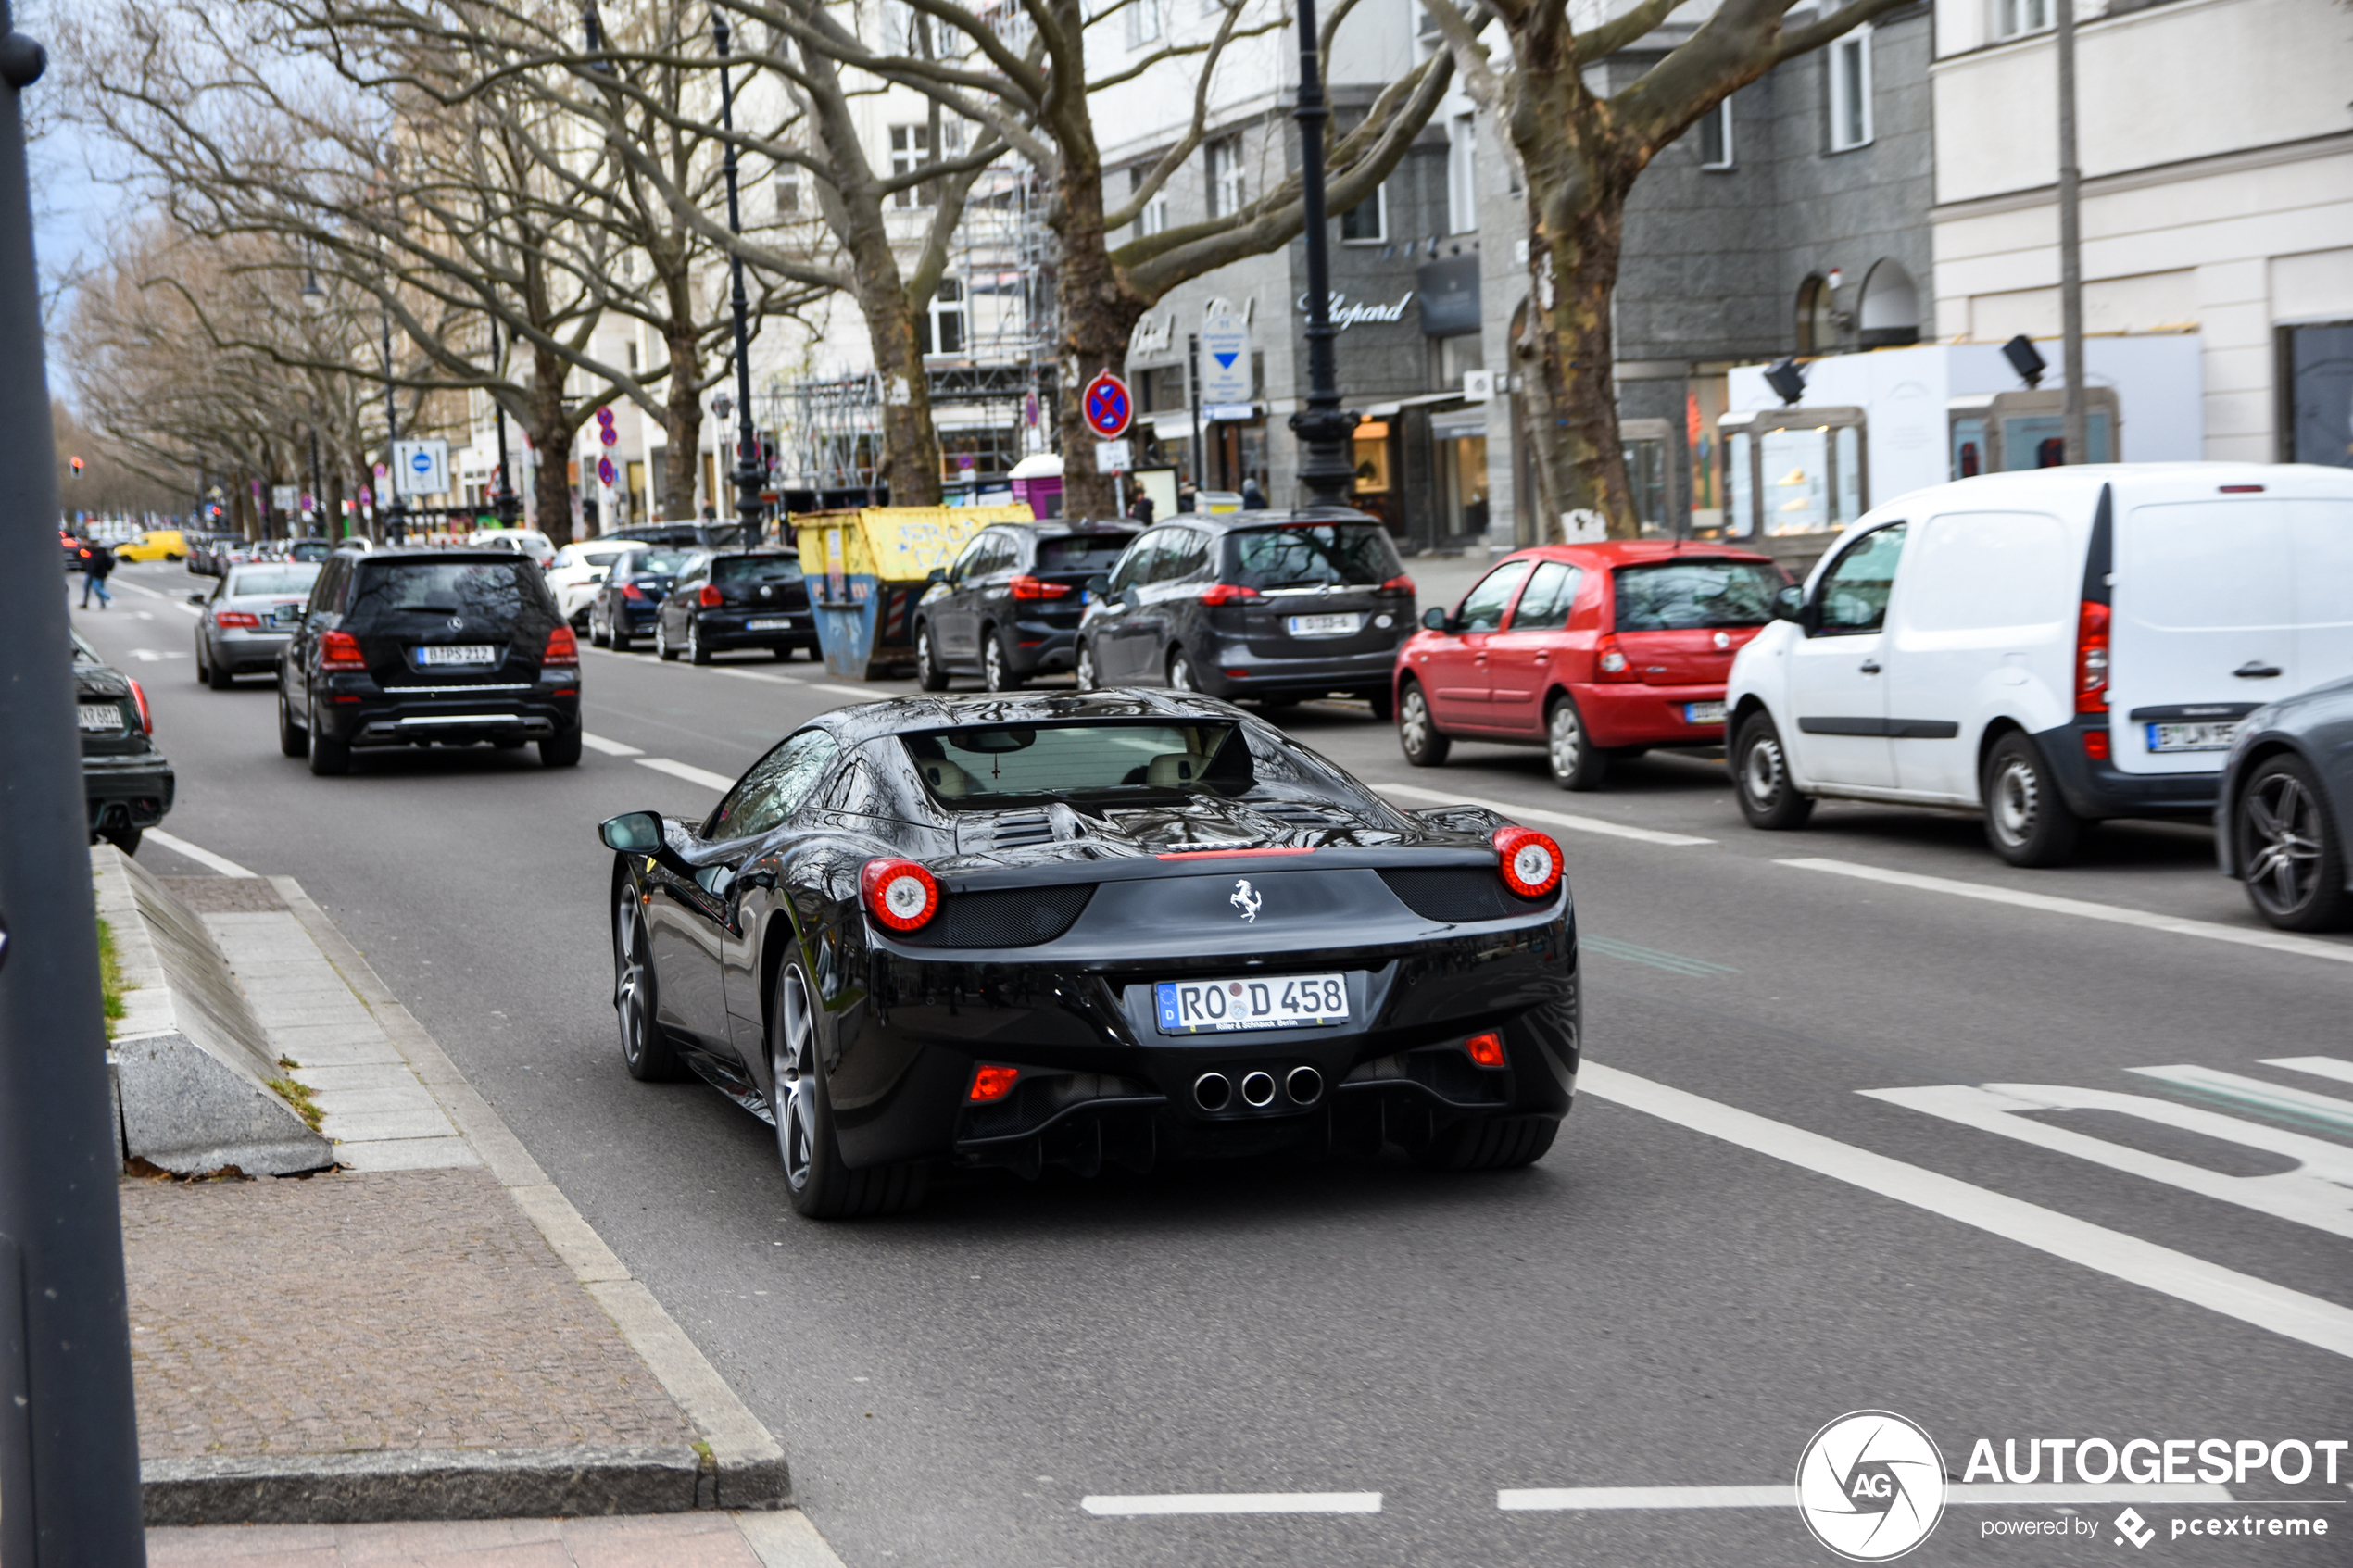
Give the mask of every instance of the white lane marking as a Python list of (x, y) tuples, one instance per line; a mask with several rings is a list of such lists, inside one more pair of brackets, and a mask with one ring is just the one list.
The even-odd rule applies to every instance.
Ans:
[(1560, 826), (1575, 831), (1620, 837), (1666, 846), (1680, 847), (1712, 844), (1718, 841), (1709, 838), (1632, 826), (1610, 821), (1514, 805), (1508, 802), (1403, 784), (1380, 784), (1374, 787), (1385, 794), (1408, 797), (1438, 804), (1467, 804), (1496, 811), (1513, 822)]
[[(1516, 1489), (1497, 1492), (1497, 1508), (1504, 1511), (1657, 1510), (1795, 1507), (1797, 1502), (1792, 1484), (1760, 1486), (1634, 1486)], [(2235, 1502), (2228, 1487), (2218, 1484), (2137, 1485), (2130, 1484), (1988, 1484), (1949, 1485), (1946, 1497), (1947, 1506), (2096, 1505), (2120, 1502), (2179, 1505)]]
[(249, 878), (258, 874), (240, 864), (158, 828), (145, 829), (145, 838), (176, 853), (205, 865), (225, 876)]
[(173, 608), (193, 618), (202, 620), (206, 613), (202, 607), (182, 601), (174, 603)]
[(724, 793), (734, 786), (735, 779), (664, 758), (639, 757), (635, 759), (640, 765)]
[(863, 687), (821, 682), (808, 683), (813, 689), (847, 695), (871, 700), (884, 700), (902, 694), (886, 690), (878, 691), (872, 687)]
[[(1898, 1105), (2329, 1233), (2353, 1239), (2353, 1149), (2273, 1126), (2146, 1096), (2059, 1085), (2006, 1083), (1858, 1091), (1867, 1097)], [(2097, 1110), (2129, 1116), (2298, 1160), (2298, 1169), (2253, 1176), (2232, 1175), (2029, 1118), (2022, 1114), (2050, 1110)]]
[(2353, 943), (2340, 944), (2259, 928), (2242, 928), (2148, 912), (2094, 902), (2009, 889), (1986, 884), (1899, 872), (1828, 859), (1806, 858), (1778, 860), (1778, 864), (2023, 908), (2353, 964)]
[(1979, 1229), (2085, 1267), (2337, 1354), (2353, 1358), (2353, 1310), (2035, 1205), (1594, 1062), (1589, 1057), (1579, 1072), (1579, 1085), (1602, 1097), (1680, 1125)]
[(116, 586), (128, 589), (156, 598), (170, 598), (169, 595), (137, 583), (117, 579)]
[(132, 613), (133, 618), (145, 621), (151, 621), (155, 619), (153, 612), (140, 611)]
[(642, 750), (621, 742), (583, 731), (582, 743), (592, 750), (614, 757), (638, 757), (643, 755)]
[(2353, 1084), (2353, 1061), (2326, 1056), (2311, 1056), (2277, 1059), (2263, 1059), (2263, 1064)]
[(2128, 1071), (2171, 1084), (2198, 1094), (2296, 1119), (2320, 1123), (2342, 1133), (2353, 1133), (2353, 1101), (2296, 1088), (2283, 1086), (2221, 1071), (2186, 1064), (2183, 1065), (2133, 1068)]
[(1122, 1516), (1212, 1514), (1346, 1513), (1379, 1513), (1383, 1495), (1378, 1492), (1333, 1493), (1185, 1494), (1129, 1496), (1089, 1496), (1081, 1499), (1082, 1510), (1096, 1516)]
[(1711, 978), (1741, 972), (1730, 967), (1588, 933), (1579, 933), (1579, 943), (1586, 951), (1643, 964), (1690, 978)]

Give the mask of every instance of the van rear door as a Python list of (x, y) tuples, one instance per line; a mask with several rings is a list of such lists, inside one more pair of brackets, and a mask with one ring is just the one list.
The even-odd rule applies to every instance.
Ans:
[[(2292, 695), (2309, 684), (2298, 623), (2303, 613), (2343, 615), (2353, 583), (2299, 583), (2297, 557), (2322, 544), (2319, 532), (2329, 502), (2265, 495), (2213, 495), (2132, 506), (2120, 521), (2113, 594), (2109, 700), (2115, 763), (2126, 773), (2219, 772), (2235, 721), (2262, 704)], [(2315, 535), (2300, 553), (2299, 534)], [(2339, 608), (2323, 608), (2333, 591)]]

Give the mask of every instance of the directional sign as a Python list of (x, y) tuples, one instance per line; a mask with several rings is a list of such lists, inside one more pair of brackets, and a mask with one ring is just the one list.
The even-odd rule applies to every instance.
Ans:
[(289, 512), (296, 509), (299, 492), (295, 484), (279, 484), (271, 487), (271, 495), (272, 508), (281, 512)]
[(395, 465), (397, 493), (405, 495), (432, 495), (445, 493), (450, 489), (447, 442), (439, 440), (400, 442), (396, 444)]
[(1202, 403), (1229, 404), (1249, 402), (1253, 397), (1252, 337), (1248, 321), (1238, 312), (1217, 311), (1205, 317), (1201, 333), (1201, 380), (1196, 393)]
[(1083, 402), (1084, 418), (1099, 437), (1108, 440), (1118, 438), (1126, 433), (1131, 421), (1133, 408), (1128, 388), (1119, 377), (1105, 370), (1085, 388)]
[(610, 457), (600, 457), (598, 461), (597, 473), (600, 483), (609, 487), (615, 485), (617, 479), (617, 471)]

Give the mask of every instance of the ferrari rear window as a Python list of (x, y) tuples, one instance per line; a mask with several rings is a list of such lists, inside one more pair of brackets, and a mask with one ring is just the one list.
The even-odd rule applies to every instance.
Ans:
[(1229, 721), (1184, 724), (1034, 724), (979, 727), (912, 734), (901, 738), (925, 790), (944, 805), (997, 808), (1015, 799), (1074, 801), (1210, 791), (1228, 795), (1249, 787), (1253, 778), (1247, 746)]
[(1784, 580), (1767, 563), (1715, 558), (1692, 558), (1618, 568), (1616, 572), (1616, 630), (1621, 632), (1659, 631), (1761, 626), (1770, 620), (1773, 596)]

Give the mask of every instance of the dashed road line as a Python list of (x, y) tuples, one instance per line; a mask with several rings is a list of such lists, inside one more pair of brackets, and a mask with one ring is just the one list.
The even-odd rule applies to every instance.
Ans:
[[(1793, 1484), (1755, 1486), (1617, 1486), (1509, 1489), (1497, 1491), (1497, 1509), (1508, 1512), (1783, 1508), (1798, 1506)], [(1984, 1483), (1948, 1485), (1946, 1506), (2094, 1505), (2133, 1503), (2145, 1506), (2232, 1503), (2236, 1500), (2227, 1486), (2218, 1484), (2037, 1484)]]
[(2262, 1064), (2308, 1073), (2347, 1083), (2353, 1083), (2353, 1062), (2342, 1059), (2318, 1055), (2278, 1059), (2263, 1059)]
[(2064, 1214), (1598, 1063), (1588, 1058), (1580, 1069), (1579, 1085), (1596, 1095), (1681, 1126), (1944, 1217), (2126, 1282), (2137, 1285), (2341, 1356), (2353, 1357), (2353, 1310)]
[(644, 755), (641, 749), (613, 739), (584, 731), (582, 737), (583, 745), (591, 749), (609, 756), (626, 758), (639, 757)]
[(232, 859), (204, 848), (159, 828), (151, 828), (145, 831), (144, 837), (183, 857), (207, 866), (224, 876), (245, 878), (255, 877), (256, 873)]
[(1441, 804), (1466, 804), (1492, 809), (1515, 822), (1558, 826), (1579, 832), (1627, 838), (1672, 847), (1716, 844), (1712, 838), (1637, 827), (1605, 820), (1519, 806), (1508, 802), (1415, 786), (1383, 783), (1373, 785), (1380, 792)]
[(1381, 1492), (1318, 1493), (1176, 1494), (1127, 1496), (1087, 1496), (1079, 1503), (1084, 1512), (1099, 1517), (1172, 1515), (1247, 1514), (1365, 1514), (1381, 1512)]
[(735, 785), (735, 779), (669, 759), (653, 757), (639, 757), (634, 759), (641, 766), (724, 793)]
[(1580, 947), (1586, 951), (1643, 964), (1690, 978), (1711, 978), (1740, 973), (1737, 969), (1707, 960), (1694, 959), (1589, 933), (1579, 933)]
[(201, 620), (206, 612), (202, 607), (181, 601), (174, 601), (172, 608), (193, 618)]
[(871, 687), (862, 687), (829, 683), (814, 682), (809, 684), (812, 689), (842, 694), (869, 700), (882, 700), (903, 694), (888, 691), (878, 691)]
[(2353, 964), (2353, 943), (2340, 944), (2265, 929), (2235, 927), (2103, 904), (1819, 858), (1778, 859), (1777, 864), (2039, 910)]

